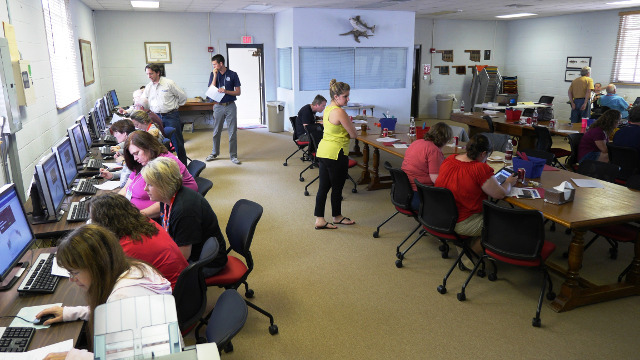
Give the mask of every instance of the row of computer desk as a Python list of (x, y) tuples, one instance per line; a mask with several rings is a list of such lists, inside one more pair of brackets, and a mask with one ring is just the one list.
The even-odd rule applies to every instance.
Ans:
[[(569, 248), (569, 256), (567, 265), (548, 262), (548, 267), (564, 276), (565, 280), (558, 295), (551, 305), (556, 312), (567, 311), (579, 306), (640, 294), (640, 242), (636, 241), (634, 249), (634, 256), (631, 268), (623, 282), (603, 285), (594, 284), (580, 276), (580, 270), (583, 264), (584, 234), (592, 227), (618, 224), (633, 221), (640, 221), (640, 192), (616, 184), (600, 181), (605, 189), (577, 187), (574, 201), (561, 205), (550, 204), (541, 199), (520, 199), (513, 197), (504, 198), (508, 203), (521, 208), (538, 210), (548, 219), (571, 230), (573, 234)], [(380, 175), (378, 170), (380, 163), (380, 150), (403, 159), (406, 149), (394, 147), (376, 140), (381, 137), (379, 128), (375, 127), (370, 120), (368, 133), (357, 136), (358, 142), (363, 144), (361, 165), (363, 169), (359, 180), (359, 184), (367, 184), (369, 190), (389, 188), (391, 183), (382, 181), (389, 179)], [(550, 188), (573, 178), (591, 178), (576, 173), (563, 170), (544, 171), (539, 181), (542, 188)], [(514, 136), (526, 136), (531, 127), (496, 121), (496, 132), (508, 126)], [(399, 141), (410, 144), (411, 140), (408, 136), (406, 126), (399, 125), (395, 136)], [(445, 156), (465, 152), (461, 147), (447, 145), (442, 149)], [(558, 130), (576, 130), (570, 126), (561, 127), (551, 132), (566, 136), (567, 133)], [(373, 148), (373, 163), (369, 165), (370, 147)], [(503, 166), (501, 162), (494, 165), (496, 170)], [(617, 280), (617, 274), (612, 274), (612, 280)], [(483, 128), (482, 123), (478, 123), (478, 127)], [(359, 152), (359, 147), (354, 151)]]

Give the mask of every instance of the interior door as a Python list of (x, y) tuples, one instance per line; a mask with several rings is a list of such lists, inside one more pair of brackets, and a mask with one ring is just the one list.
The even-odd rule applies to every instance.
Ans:
[(227, 64), (229, 68), (237, 73), (241, 83), (241, 95), (237, 97), (236, 103), (237, 107), (238, 126), (243, 126), (264, 124), (264, 94), (263, 57), (262, 44), (251, 44), (247, 45), (233, 44), (227, 44)]

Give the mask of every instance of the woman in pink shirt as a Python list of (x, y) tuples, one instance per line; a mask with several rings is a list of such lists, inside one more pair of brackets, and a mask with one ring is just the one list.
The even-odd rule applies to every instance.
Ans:
[(441, 149), (452, 139), (453, 135), (451, 127), (441, 121), (430, 128), (429, 132), (425, 134), (424, 139), (419, 139), (413, 142), (406, 151), (403, 163), (401, 168), (407, 175), (411, 183), (414, 194), (411, 205), (414, 212), (419, 210), (420, 201), (415, 182), (416, 178), (421, 183), (425, 185), (433, 186), (439, 173), (440, 166), (444, 160), (444, 156)]
[(143, 214), (150, 218), (157, 218), (160, 214), (160, 206), (158, 202), (150, 200), (148, 195), (144, 190), (146, 184), (140, 172), (141, 169), (150, 161), (158, 157), (165, 157), (173, 159), (178, 164), (183, 180), (183, 185), (195, 191), (198, 191), (197, 184), (185, 166), (176, 156), (172, 154), (152, 135), (146, 132), (138, 130), (131, 133), (125, 142), (124, 158), (127, 166), (132, 172), (125, 186), (121, 189), (120, 194), (127, 197)]

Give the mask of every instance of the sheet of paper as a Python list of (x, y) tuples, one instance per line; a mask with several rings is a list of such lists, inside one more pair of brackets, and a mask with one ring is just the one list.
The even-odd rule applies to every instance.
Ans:
[(381, 138), (376, 139), (376, 141), (381, 142), (394, 142), (400, 140), (396, 138), (385, 137), (381, 137)]
[[(48, 304), (28, 307), (24, 307), (19, 311), (17, 315), (25, 319), (30, 320), (35, 320), (35, 315), (41, 311), (47, 308), (54, 306), (62, 306), (62, 303), (56, 303), (54, 304)], [(42, 326), (44, 325), (36, 325), (31, 322), (27, 322), (17, 317), (11, 322), (10, 327), (32, 327), (38, 329), (42, 329), (49, 328), (51, 325)]]
[(57, 264), (57, 261), (53, 261), (52, 266), (52, 272), (51, 270), (52, 275), (60, 276), (69, 278), (69, 274), (67, 270)]
[(572, 178), (571, 180), (578, 186), (580, 187), (593, 188), (604, 188), (604, 187), (598, 180), (580, 179), (576, 179)]
[(50, 353), (61, 352), (67, 352), (73, 349), (73, 339), (69, 339), (64, 341), (22, 353), (3, 353), (2, 358), (4, 360), (41, 360)]
[(220, 102), (224, 96), (226, 94), (218, 92), (218, 88), (213, 85), (208, 88), (208, 89), (205, 94), (208, 97), (212, 99), (216, 102)]
[(365, 124), (368, 122), (365, 120), (353, 120), (352, 122), (355, 124)]
[(116, 113), (115, 112), (112, 116), (111, 124), (112, 123), (114, 123), (120, 120), (124, 119), (124, 117), (120, 115), (119, 115)]
[(120, 181), (108, 181), (98, 185), (95, 185), (93, 186), (101, 190), (113, 190), (119, 187), (120, 187)]
[(395, 143), (397, 144), (393, 144), (394, 148), (408, 148), (408, 145), (406, 144), (399, 144)]
[(567, 134), (574, 133), (579, 133), (579, 131), (573, 130), (563, 130), (559, 129), (555, 131), (558, 131), (556, 132), (565, 133), (569, 133)]

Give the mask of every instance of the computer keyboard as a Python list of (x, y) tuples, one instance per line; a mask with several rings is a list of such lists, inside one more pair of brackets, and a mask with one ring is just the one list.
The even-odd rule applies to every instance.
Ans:
[(117, 139), (112, 135), (105, 135), (103, 140), (104, 142), (113, 143), (117, 143)]
[(78, 202), (72, 202), (69, 209), (68, 213), (67, 222), (76, 222), (85, 221), (89, 219), (89, 213), (86, 201), (82, 201)]
[(86, 164), (86, 168), (93, 169), (100, 169), (103, 165), (103, 164), (102, 160), (93, 159), (89, 159)]
[(113, 154), (113, 152), (111, 150), (111, 146), (101, 146), (99, 149), (102, 156), (112, 156)]
[(7, 327), (2, 335), (0, 339), (0, 352), (25, 352), (27, 349), (32, 339), (35, 332), (35, 328), (31, 327)]
[(80, 194), (88, 194), (92, 195), (97, 193), (97, 188), (93, 185), (97, 185), (99, 180), (97, 179), (81, 179), (78, 183), (74, 189), (75, 193)]
[(17, 292), (21, 294), (30, 293), (53, 293), (59, 281), (59, 277), (51, 274), (52, 266), (55, 259), (55, 253), (44, 253), (40, 254), (27, 274), (18, 288)]

